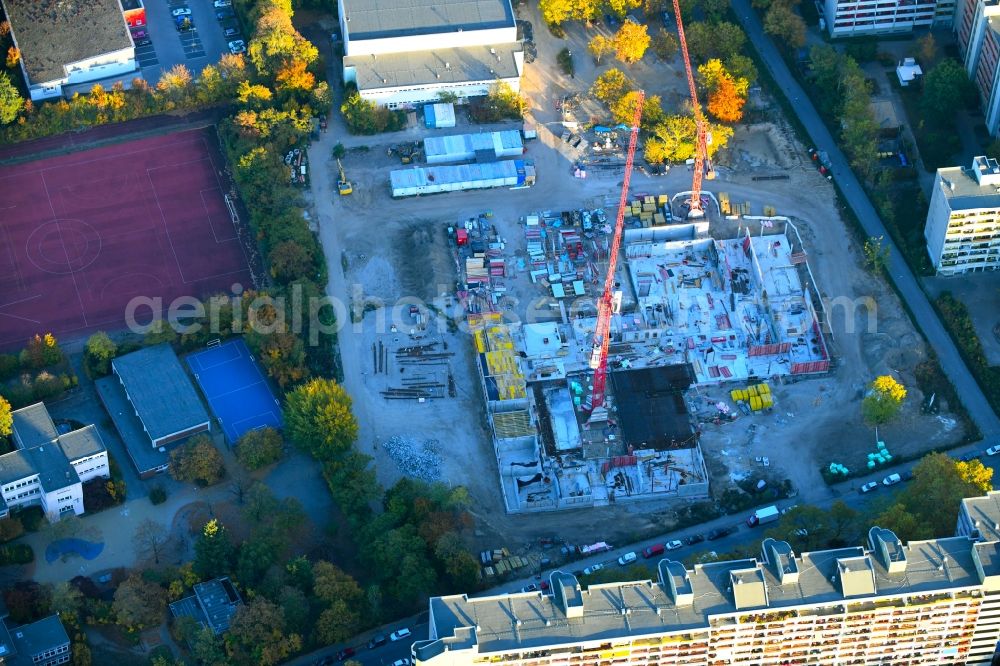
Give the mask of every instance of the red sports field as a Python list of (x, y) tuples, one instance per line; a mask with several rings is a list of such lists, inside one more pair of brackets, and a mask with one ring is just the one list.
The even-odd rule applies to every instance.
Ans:
[[(204, 129), (139, 140), (0, 169), (0, 347), (18, 346), (35, 333), (48, 331), (64, 336), (101, 328), (109, 330), (124, 328), (126, 304), (135, 297), (162, 298), (164, 310), (176, 296), (202, 296), (230, 290), (234, 283), (251, 287), (248, 264), (224, 199), (222, 167), (213, 130)], [(143, 321), (148, 315), (148, 308), (139, 309)]]

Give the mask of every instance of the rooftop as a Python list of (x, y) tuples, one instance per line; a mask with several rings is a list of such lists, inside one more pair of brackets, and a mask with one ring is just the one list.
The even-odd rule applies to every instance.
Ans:
[(168, 447), (154, 448), (135, 413), (122, 385), (115, 377), (104, 377), (95, 381), (95, 387), (103, 405), (109, 414), (122, 440), (125, 444), (127, 453), (140, 474), (161, 468), (169, 464), (169, 450), (182, 442), (173, 443)]
[(967, 498), (962, 500), (963, 509), (967, 514), (972, 523), (971, 527), (979, 532), (982, 538), (988, 541), (1000, 541), (1000, 492), (994, 491), (984, 496)]
[(118, 0), (2, 0), (16, 43), (22, 54), (22, 62), (32, 83), (42, 83), (62, 79), (65, 75), (64, 66), (106, 53), (133, 47)]
[[(861, 547), (806, 553), (796, 556), (784, 542), (771, 542), (772, 553), (780, 552), (785, 568), (798, 570), (798, 576), (776, 577), (774, 563), (764, 563), (754, 559), (698, 565), (687, 571), (680, 563), (664, 560), (659, 564), (660, 580), (593, 585), (581, 592), (582, 614), (565, 610), (559, 594), (521, 593), (475, 598), (459, 595), (431, 599), (430, 606), (437, 639), (462, 635), (461, 628), (473, 628), (480, 654), (555, 644), (674, 632), (706, 627), (712, 617), (746, 613), (748, 609), (777, 609), (816, 604), (864, 603), (868, 600), (893, 597), (904, 603), (903, 597), (979, 586), (986, 577), (1000, 576), (1000, 565), (994, 562), (984, 563), (983, 579), (977, 571), (972, 552), (980, 545), (963, 536), (907, 544), (905, 571), (891, 574), (878, 560)], [(553, 573), (552, 588), (556, 590), (556, 576), (560, 577), (560, 590), (573, 589), (573, 576), (561, 572)], [(433, 640), (417, 645), (418, 655), (425, 650), (435, 653)]]
[(153, 441), (188, 429), (209, 421), (209, 416), (190, 379), (185, 372), (172, 348), (166, 343), (142, 349), (115, 359), (112, 363), (113, 369), (119, 377), (149, 436)]
[(346, 23), (349, 40), (359, 40), (510, 27), (514, 25), (514, 16), (509, 0), (378, 0), (341, 0)]
[(516, 54), (521, 53), (521, 45), (516, 43), (383, 54), (373, 58), (370, 54), (344, 57), (344, 68), (354, 68), (358, 90), (362, 91), (422, 85), (442, 85), (466, 83), (472, 81), (491, 81), (518, 77), (520, 73)]
[(1000, 208), (1000, 169), (996, 161), (983, 157), (976, 157), (971, 168), (955, 167), (939, 168), (937, 172), (938, 180), (935, 184), (945, 196), (952, 210), (990, 208)]
[(216, 635), (223, 633), (229, 628), (231, 618), (241, 604), (242, 600), (228, 577), (214, 579), (194, 585), (194, 595), (188, 596), (170, 604), (171, 613), (176, 617), (191, 617), (204, 626), (211, 628)]
[(69, 638), (61, 621), (57, 615), (52, 615), (39, 621), (10, 629), (11, 638), (18, 654), (22, 659), (26, 657), (29, 664), (31, 657), (68, 644)]
[(23, 447), (28, 448), (53, 441), (58, 436), (58, 432), (44, 403), (38, 402), (12, 412), (13, 422), (13, 427)]

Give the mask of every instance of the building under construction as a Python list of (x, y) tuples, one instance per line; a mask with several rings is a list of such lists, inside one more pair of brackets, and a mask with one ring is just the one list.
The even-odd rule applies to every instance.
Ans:
[[(700, 238), (693, 228), (680, 233), (681, 225), (646, 227), (638, 223), (626, 233), (617, 281), (621, 288), (610, 330), (608, 390), (603, 405), (591, 405), (593, 371), (590, 366), (596, 318), (593, 302), (607, 262), (607, 218), (602, 210), (534, 213), (523, 218), (524, 246), (500, 238), (486, 216), (453, 227), (457, 267), (462, 278), (458, 292), (474, 341), (507, 511), (546, 511), (640, 500), (708, 497), (708, 474), (699, 445), (690, 388), (733, 381), (734, 390), (786, 376), (826, 372), (830, 364), (815, 287), (795, 227), (768, 227), (767, 233), (724, 240)], [(509, 293), (540, 295), (541, 306), (523, 318), (510, 315)]]

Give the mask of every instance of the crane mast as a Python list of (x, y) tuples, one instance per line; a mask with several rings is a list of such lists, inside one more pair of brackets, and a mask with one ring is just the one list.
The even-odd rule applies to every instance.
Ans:
[(607, 359), (610, 336), (610, 325), (613, 306), (613, 296), (615, 284), (615, 276), (626, 210), (628, 195), (644, 101), (644, 92), (639, 90), (633, 115), (625, 166), (625, 170), (613, 235), (609, 253), (609, 263), (603, 291), (598, 304), (598, 314), (590, 366), (595, 371), (591, 396), (591, 409), (595, 410), (603, 406), (606, 393), (607, 369)]
[(692, 218), (699, 218), (705, 215), (701, 200), (701, 188), (707, 157), (707, 125), (697, 95), (695, 81), (692, 69), (678, 0), (673, 0), (673, 6), (677, 23), (678, 34), (689, 90), (690, 97), (696, 126), (696, 146), (691, 195), (687, 217)]

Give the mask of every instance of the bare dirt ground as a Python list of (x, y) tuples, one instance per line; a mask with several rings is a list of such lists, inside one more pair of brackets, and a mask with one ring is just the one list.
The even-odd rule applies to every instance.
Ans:
[[(738, 128), (730, 147), (717, 159), (718, 179), (704, 183), (708, 191), (728, 193), (733, 201), (749, 201), (754, 215), (770, 204), (793, 220), (803, 239), (823, 300), (840, 299), (830, 318), (835, 339), (829, 341), (837, 368), (827, 376), (774, 387), (776, 410), (704, 430), (703, 443), (718, 493), (732, 476), (754, 469), (755, 456), (769, 456), (771, 477), (791, 479), (805, 500), (829, 496), (818, 469), (834, 460), (854, 467), (874, 448), (875, 433), (861, 423), (860, 400), (864, 386), (878, 374), (893, 373), (909, 388), (911, 397), (901, 419), (878, 432), (892, 452), (911, 453), (961, 438), (960, 427), (944, 413), (938, 417), (921, 415), (912, 371), (927, 353), (892, 291), (864, 270), (857, 241), (839, 214), (832, 186), (818, 174), (775, 107), (763, 110), (769, 124)], [(468, 192), (395, 200), (389, 196), (388, 171), (401, 165), (384, 150), (400, 140), (417, 140), (429, 132), (420, 128), (378, 137), (352, 137), (336, 130), (339, 121), (309, 150), (314, 170), (311, 204), (331, 273), (330, 295), (344, 303), (393, 303), (404, 296), (432, 302), (438, 312), (449, 312), (446, 296), (454, 290), (455, 266), (444, 227), (488, 210), (515, 252), (520, 239), (519, 218), (535, 211), (604, 206), (617, 201), (622, 177), (596, 175), (580, 181), (570, 174), (575, 152), (562, 142), (554, 100), (571, 91), (586, 91), (598, 70), (586, 52), (582, 27), (568, 39), (578, 70), (575, 78), (564, 77), (553, 63), (564, 43), (550, 37), (533, 7), (519, 6), (518, 13), (533, 22), (539, 59), (527, 68), (523, 83), (540, 136), (528, 145), (526, 158), (535, 161), (539, 183), (529, 190)], [(393, 435), (439, 440), (441, 480), (469, 487), (482, 545), (512, 544), (554, 534), (573, 541), (623, 538), (670, 522), (670, 505), (642, 504), (523, 516), (506, 516), (498, 485), (496, 463), (485, 425), (483, 401), (470, 337), (433, 318), (426, 334), (415, 330), (406, 306), (396, 312), (370, 311), (339, 334), (346, 387), (353, 397), (360, 427), (359, 448), (375, 457), (380, 483), (391, 484), (403, 474), (382, 444)], [(433, 343), (453, 354), (431, 372), (436, 382), (452, 373), (457, 394), (424, 402), (384, 399), (380, 392), (404, 378), (390, 356), (389, 372), (376, 373), (371, 344), (381, 341), (386, 348)], [(664, 95), (664, 105), (670, 113), (672, 92), (682, 84), (677, 70), (650, 58), (627, 70), (652, 92)], [(633, 175), (632, 193), (673, 193), (689, 189), (691, 173), (681, 165), (660, 178)], [(350, 197), (336, 196), (336, 163), (329, 155), (336, 142), (349, 148), (343, 161), (356, 192)], [(712, 234), (724, 238), (739, 232), (738, 223), (713, 219)], [(787, 173), (789, 180), (756, 182), (752, 175)], [(730, 386), (701, 392), (704, 398), (724, 399)], [(867, 307), (844, 307), (843, 302), (865, 304), (875, 302), (871, 319)], [(499, 127), (458, 127), (453, 133)], [(752, 443), (746, 428), (756, 424)]]

